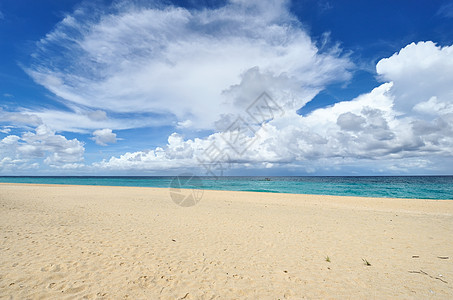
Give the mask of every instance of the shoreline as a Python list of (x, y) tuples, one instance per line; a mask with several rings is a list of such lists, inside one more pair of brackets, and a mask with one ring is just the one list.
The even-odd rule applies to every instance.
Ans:
[(0, 184), (0, 295), (14, 298), (65, 298), (110, 299), (114, 298), (213, 299), (235, 298), (294, 299), (306, 298), (353, 299), (425, 298), (444, 299), (453, 297), (453, 201), (376, 198), (204, 190), (203, 198), (196, 206), (180, 207), (171, 200), (169, 188), (129, 187), (118, 186), (112, 187), (80, 185)]
[[(296, 193), (274, 192), (252, 191), (223, 190), (207, 189), (188, 189), (182, 188), (183, 191), (194, 190), (220, 192), (226, 192), (249, 193), (271, 194), (282, 195), (289, 195), (296, 196), (298, 195), (306, 197), (312, 196), (317, 197), (349, 198), (360, 199), (393, 200), (409, 200), (432, 201), (453, 201), (453, 199), (441, 199), (419, 198), (406, 198), (384, 197), (357, 196), (341, 195), (319, 194), (300, 194)], [(137, 186), (108, 185), (97, 185), (65, 184), (59, 184), (37, 183), (18, 183), (0, 182), (0, 186), (5, 185), (21, 185), (40, 186), (73, 187), (93, 187), (116, 188), (143, 188), (163, 190), (168, 190), (172, 187), (159, 187)]]

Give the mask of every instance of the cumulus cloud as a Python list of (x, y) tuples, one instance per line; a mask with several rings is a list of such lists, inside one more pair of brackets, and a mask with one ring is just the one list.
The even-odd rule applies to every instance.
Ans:
[(115, 133), (113, 133), (111, 129), (100, 129), (102, 130), (97, 130), (93, 132), (93, 136), (92, 140), (94, 140), (96, 144), (103, 146), (107, 146), (107, 144), (116, 143), (117, 141), (117, 137)]
[(378, 62), (376, 69), (379, 76), (384, 80), (393, 82), (392, 94), (395, 96), (394, 106), (395, 110), (409, 115), (414, 113), (414, 107), (419, 104), (422, 105), (434, 96), (438, 105), (449, 106), (453, 97), (453, 90), (451, 86), (453, 75), (453, 47), (442, 47), (436, 46), (433, 42), (429, 42), (411, 43), (393, 55)]
[[(218, 168), (286, 168), (308, 172), (361, 167), (376, 172), (435, 170), (442, 172), (453, 168), (453, 87), (453, 46), (441, 47), (430, 41), (409, 44), (394, 55), (377, 62), (376, 74), (383, 83), (371, 91), (356, 98), (314, 111), (305, 117), (295, 113), (331, 82), (347, 82), (353, 64), (339, 47), (318, 49), (299, 21), (291, 14), (286, 1), (231, 0), (220, 8), (191, 10), (173, 6), (131, 3), (122, 1), (101, 9), (85, 4), (66, 17), (38, 43), (26, 70), (34, 80), (55, 94), (71, 111), (46, 110), (7, 112), (0, 110), (0, 117), (13, 125), (36, 128), (36, 133), (28, 133), (21, 136), (9, 135), (1, 141), (6, 165), (26, 163), (35, 167), (34, 158), (43, 158), (45, 163), (66, 168), (82, 168), (83, 144), (76, 140), (69, 140), (49, 130), (47, 126), (62, 131), (89, 133), (98, 145), (107, 145), (118, 140), (113, 130), (170, 125), (177, 131), (203, 132), (204, 138), (187, 138), (176, 132), (170, 135), (165, 145), (116, 155), (93, 164), (97, 169), (114, 170), (162, 170), (186, 168), (197, 168), (206, 173)], [(263, 104), (274, 106), (269, 112), (263, 112)], [(59, 143), (63, 148), (50, 148)], [(262, 95), (269, 95), (262, 103)]]
[[(171, 167), (175, 168), (193, 166), (209, 172), (213, 165), (235, 167), (251, 166), (264, 168), (270, 164), (302, 169), (308, 172), (322, 168), (331, 170), (347, 166), (356, 166), (369, 167), (369, 172), (398, 172), (426, 170), (435, 170), (439, 172), (447, 172), (453, 165), (453, 114), (451, 110), (453, 102), (451, 82), (453, 82), (452, 66), (453, 62), (453, 46), (442, 48), (430, 42), (411, 44), (389, 58), (381, 60), (377, 65), (377, 73), (388, 82), (350, 101), (339, 102), (330, 107), (316, 110), (307, 116), (300, 116), (288, 109), (284, 114), (275, 116), (271, 121), (249, 130), (249, 134), (242, 134), (238, 131), (232, 132), (236, 142), (248, 147), (242, 154), (234, 149), (225, 137), (225, 132), (217, 132), (204, 139), (191, 139), (185, 140), (179, 134), (173, 134), (165, 147), (152, 150), (129, 153), (100, 162), (97, 166), (110, 169), (135, 168), (152, 170)], [(244, 92), (238, 89), (237, 100)], [(252, 127), (257, 124), (246, 123)], [(378, 165), (372, 161), (379, 161)]]
[[(235, 113), (244, 95), (234, 98), (228, 91), (248, 80), (247, 85), (254, 97), (253, 89), (261, 90), (270, 82), (275, 89), (291, 89), (291, 105), (299, 109), (327, 84), (336, 81), (347, 80), (350, 76), (348, 70), (353, 64), (336, 48), (321, 52), (317, 49), (298, 21), (289, 11), (287, 1), (230, 1), (225, 6), (215, 9), (192, 10), (171, 6), (138, 6), (122, 2), (103, 11), (83, 6), (67, 17), (39, 42), (32, 62), (26, 70), (34, 79), (68, 103), (91, 108), (121, 113), (154, 113), (165, 117), (161, 123), (204, 129), (212, 129), (213, 124), (222, 114)], [(252, 80), (255, 86), (249, 84)]]
[(67, 167), (75, 164), (79, 164), (83, 161), (84, 149), (84, 144), (76, 139), (69, 140), (61, 135), (55, 134), (55, 132), (45, 125), (39, 125), (33, 132), (28, 131), (20, 136), (14, 135), (8, 135), (0, 141), (0, 171), (2, 172), (13, 171), (17, 169), (39, 168), (41, 160), (47, 165), (53, 167)]

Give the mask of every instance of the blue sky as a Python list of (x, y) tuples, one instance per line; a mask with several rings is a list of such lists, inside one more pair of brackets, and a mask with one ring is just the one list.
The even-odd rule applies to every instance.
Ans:
[(189, 171), (201, 175), (372, 175), (450, 174), (453, 166), (453, 5), (450, 1), (87, 1), (20, 1), (4, 0), (0, 5), (0, 175), (172, 175)]

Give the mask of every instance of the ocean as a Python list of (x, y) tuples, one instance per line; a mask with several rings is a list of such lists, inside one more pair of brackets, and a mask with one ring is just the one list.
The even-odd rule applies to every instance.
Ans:
[(169, 176), (147, 176), (143, 177), (137, 176), (66, 176), (23, 177), (9, 176), (0, 178), (0, 182), (17, 183), (84, 185), (111, 186), (156, 187), (162, 188), (173, 187), (193, 188), (215, 190), (264, 192), (281, 193), (310, 194), (375, 197), (400, 198), (439, 199), (453, 200), (453, 176), (307, 176), (269, 177), (251, 176), (194, 177), (188, 176), (175, 177)]

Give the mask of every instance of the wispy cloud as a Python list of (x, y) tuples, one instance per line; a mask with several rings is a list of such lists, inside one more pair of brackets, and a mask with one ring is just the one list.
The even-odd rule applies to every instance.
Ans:
[(453, 18), (453, 3), (448, 3), (443, 5), (442, 5), (437, 12), (437, 15), (439, 15), (443, 17), (452, 18)]
[(300, 108), (318, 91), (330, 82), (348, 79), (351, 62), (336, 49), (320, 53), (295, 17), (289, 12), (285, 1), (233, 1), (218, 9), (189, 10), (172, 6), (164, 7), (138, 7), (125, 2), (104, 11), (94, 11), (90, 8), (82, 7), (59, 23), (56, 28), (38, 43), (33, 62), (26, 70), (34, 79), (67, 102), (87, 107), (121, 113), (148, 112), (165, 116), (170, 124), (176, 119), (195, 128), (209, 129), (222, 113), (235, 112), (237, 101), (223, 92), (238, 84), (250, 70), (257, 69), (260, 73), (293, 87), (294, 101), (293, 106)]
[[(39, 125), (44, 124), (60, 132), (90, 133), (94, 130), (101, 128), (111, 128), (117, 130), (124, 130), (133, 128), (154, 127), (159, 127), (173, 119), (167, 118), (163, 119), (163, 116), (154, 114), (142, 114), (138, 113), (122, 115), (111, 115), (102, 110), (82, 109), (77, 108), (71, 111), (54, 110), (44, 109), (37, 109), (33, 110), (29, 109), (19, 108), (14, 111), (3, 110), (0, 106), (0, 124), (4, 123), (18, 127), (28, 129), (34, 128)], [(176, 124), (175, 119), (172, 123)]]
[(9, 134), (11, 131), (12, 126), (2, 126), (2, 128), (0, 128), (0, 132), (5, 134)]

